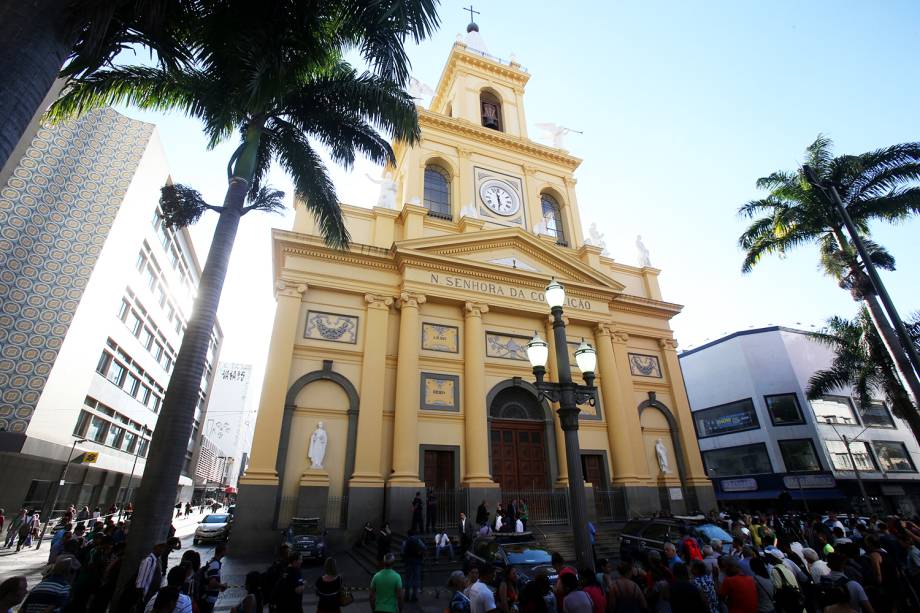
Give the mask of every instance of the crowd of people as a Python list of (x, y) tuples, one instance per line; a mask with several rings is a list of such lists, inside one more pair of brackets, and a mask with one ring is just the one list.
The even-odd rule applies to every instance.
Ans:
[(607, 609), (612, 612), (645, 610), (658, 612), (743, 613), (797, 613), (806, 612), (843, 613), (883, 613), (920, 610), (917, 596), (920, 585), (920, 525), (897, 517), (843, 518), (832, 513), (825, 517), (808, 515), (740, 514), (713, 517), (732, 537), (730, 544), (715, 540), (703, 543), (684, 528), (677, 542), (665, 544), (662, 552), (652, 551), (621, 562), (617, 571), (603, 569), (608, 592), (616, 584), (620, 594), (628, 579), (638, 587), (625, 609), (617, 605)]

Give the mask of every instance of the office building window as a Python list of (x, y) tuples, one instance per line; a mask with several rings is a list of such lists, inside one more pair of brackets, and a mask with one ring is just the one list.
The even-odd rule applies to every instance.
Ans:
[(96, 371), (100, 374), (105, 376), (108, 371), (110, 363), (112, 359), (111, 355), (104, 350), (101, 355), (97, 364)]
[(834, 424), (841, 424), (858, 425), (851, 401), (848, 397), (842, 396), (823, 396), (822, 398), (809, 401), (818, 422)]
[(150, 328), (146, 327), (141, 331), (139, 339), (141, 343), (147, 350), (151, 349), (154, 337), (154, 334)]
[(107, 422), (103, 418), (96, 416), (92, 416), (85, 436), (88, 439), (97, 442), (101, 442), (105, 439)]
[(805, 423), (800, 408), (796, 394), (792, 393), (784, 394), (770, 395), (764, 397), (767, 408), (774, 426), (801, 424)]
[(916, 472), (916, 469), (912, 461), (904, 443), (895, 441), (873, 441), (873, 446), (880, 465), (883, 471), (888, 472)]
[(866, 444), (860, 441), (850, 442), (850, 454), (847, 453), (847, 446), (842, 440), (826, 440), (825, 444), (835, 470), (853, 471), (853, 462), (849, 459), (851, 454), (858, 470), (865, 471), (872, 471), (876, 470), (875, 464)]
[(895, 424), (885, 404), (879, 401), (871, 401), (868, 407), (858, 407), (862, 421), (864, 426), (880, 428), (894, 428)]
[(147, 456), (147, 452), (149, 447), (149, 439), (144, 438), (140, 441), (139, 445), (138, 452), (139, 457), (144, 458)]
[(141, 388), (141, 382), (139, 378), (132, 374), (128, 374), (127, 381), (125, 389), (132, 397), (137, 397), (140, 395), (138, 393)]
[(742, 475), (765, 474), (773, 472), (766, 447), (764, 443), (753, 444), (706, 451), (702, 453), (703, 458), (708, 474), (713, 477), (726, 477)]
[(106, 378), (117, 386), (121, 388), (127, 371), (126, 367), (119, 363), (118, 361), (112, 360), (109, 366), (108, 371), (106, 374)]
[(778, 440), (779, 446), (787, 472), (813, 472), (821, 470), (821, 465), (818, 459), (814, 445), (811, 439), (795, 439), (791, 440)]
[(760, 427), (751, 398), (742, 400), (697, 411), (693, 415), (698, 437), (702, 438), (735, 432), (756, 429)]
[(104, 444), (107, 446), (118, 448), (121, 443), (122, 437), (124, 433), (124, 429), (110, 423), (107, 435), (106, 435)]
[(134, 433), (126, 431), (124, 435), (121, 447), (123, 451), (130, 453), (134, 453), (136, 447), (138, 436)]

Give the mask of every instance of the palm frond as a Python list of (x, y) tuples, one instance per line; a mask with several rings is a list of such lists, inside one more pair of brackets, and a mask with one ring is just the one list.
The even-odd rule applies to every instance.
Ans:
[(206, 210), (218, 210), (217, 208), (207, 204), (199, 192), (187, 186), (179, 184), (170, 184), (161, 188), (160, 205), (163, 212), (163, 223), (168, 228), (180, 228), (189, 226), (197, 222)]
[(269, 186), (263, 186), (254, 194), (248, 196), (248, 205), (243, 208), (243, 215), (253, 210), (258, 211), (274, 213), (278, 213), (285, 209), (285, 205), (283, 200), (285, 193)]
[(820, 178), (828, 172), (831, 160), (833, 159), (832, 153), (833, 141), (828, 137), (820, 133), (814, 142), (806, 148), (806, 155), (807, 163), (813, 168)]

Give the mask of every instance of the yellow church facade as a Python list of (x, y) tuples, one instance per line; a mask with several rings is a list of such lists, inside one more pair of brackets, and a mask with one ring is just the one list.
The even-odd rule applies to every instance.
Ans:
[(493, 505), (513, 494), (564, 491), (570, 474), (556, 409), (539, 396), (526, 354), (526, 343), (537, 333), (551, 344), (547, 380), (555, 380), (551, 320), (542, 291), (553, 277), (565, 286), (569, 353), (584, 339), (597, 349), (598, 403), (582, 407), (579, 432), (583, 473), (592, 496), (617, 494), (632, 517), (668, 509), (675, 513), (715, 507), (714, 496), (701, 461), (669, 321), (681, 307), (661, 299), (656, 268), (624, 265), (605, 256), (603, 247), (584, 240), (573, 174), (581, 162), (562, 149), (538, 144), (527, 137), (523, 91), (530, 75), (514, 62), (504, 62), (481, 52), (476, 31), (471, 40), (454, 44), (428, 110), (419, 108), (421, 142), (397, 149), (397, 164), (382, 181), (381, 205), (371, 209), (342, 205), (353, 242), (345, 251), (325, 247), (311, 215), (299, 206), (292, 231), (273, 231), (273, 260), (277, 306), (250, 463), (239, 487), (239, 513), (233, 539), (255, 542), (296, 516), (325, 514), (330, 500), (343, 500), (342, 526), (352, 529), (389, 520), (396, 530), (408, 529), (410, 499), (426, 487), (465, 493), (472, 511), (484, 499)]

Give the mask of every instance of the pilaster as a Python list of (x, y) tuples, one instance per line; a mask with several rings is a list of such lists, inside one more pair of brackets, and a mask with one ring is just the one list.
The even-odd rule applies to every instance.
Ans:
[(676, 351), (677, 341), (671, 338), (660, 338), (659, 343), (662, 353), (667, 379), (670, 384), (674, 405), (674, 413), (679, 425), (682, 444), (686, 458), (686, 465), (689, 472), (687, 476), (688, 486), (710, 485), (710, 483), (703, 466), (692, 420), (692, 416)]
[(277, 485), (276, 455), (281, 434), (281, 428), (287, 391), (290, 383), (290, 372), (302, 299), (307, 289), (306, 284), (280, 280), (275, 285), (277, 305), (259, 408), (259, 417), (253, 437), (252, 452), (249, 468), (240, 480), (240, 484)]
[(641, 270), (643, 281), (648, 297), (654, 300), (662, 300), (662, 297), (658, 280), (658, 276), (661, 270), (651, 267), (643, 267)]
[(365, 297), (366, 305), (364, 349), (361, 376), (360, 399), (355, 456), (355, 470), (348, 485), (383, 486), (383, 477), (381, 470), (381, 439), (380, 434), (383, 430), (383, 411), (388, 321), (390, 307), (394, 301), (392, 297), (367, 294)]
[[(626, 402), (626, 396), (623, 392), (623, 384), (620, 380), (618, 364), (612, 345), (612, 332), (609, 325), (599, 324), (595, 331), (598, 355), (598, 367), (600, 374), (600, 383), (607, 408), (605, 415), (608, 441), (613, 467), (612, 481), (619, 483), (636, 478), (635, 453), (631, 440), (640, 434), (631, 430), (625, 414), (632, 409)], [(631, 394), (631, 388), (625, 390)]]
[[(616, 371), (616, 408), (613, 412), (616, 417), (616, 432), (614, 432), (614, 442), (629, 458), (624, 465), (633, 465), (632, 473), (627, 472), (622, 475), (614, 475), (613, 483), (635, 482), (639, 475), (645, 472), (640, 460), (644, 455), (644, 443), (642, 439), (642, 432), (637, 405), (634, 395), (632, 376), (629, 368), (627, 344), (630, 338), (626, 332), (605, 326), (609, 331), (609, 337), (612, 348), (614, 366)], [(610, 411), (608, 411), (608, 420), (610, 420)], [(611, 451), (617, 455), (616, 450)]]
[(395, 233), (395, 223), (400, 213), (396, 210), (380, 207), (373, 207), (373, 214), (374, 219), (373, 242), (374, 246), (380, 247), (386, 249), (391, 247), (396, 238)]
[(469, 204), (476, 206), (475, 182), (473, 172), (472, 154), (470, 150), (462, 146), (458, 146), (457, 150), (459, 162), (459, 200), (454, 207), (458, 214), (461, 209)]
[(400, 217), (403, 225), (403, 239), (408, 240), (422, 237), (424, 230), (424, 221), (427, 214), (427, 209), (419, 205), (405, 203), (400, 213)]
[(417, 423), (420, 401), (419, 378), (419, 341), (420, 337), (419, 308), (426, 300), (425, 295), (403, 291), (396, 303), (401, 310), (398, 349), (395, 414), (393, 440), (393, 471), (388, 484), (412, 487), (420, 486), (418, 471), (418, 452)]
[(488, 447), (489, 441), (485, 381), (485, 348), (482, 315), (489, 310), (487, 304), (468, 302), (464, 306), (464, 396), (463, 400), (464, 420), (464, 454), (466, 470), (463, 480), (465, 487), (481, 487), (496, 486), (491, 479), (488, 463), (489, 453)]

